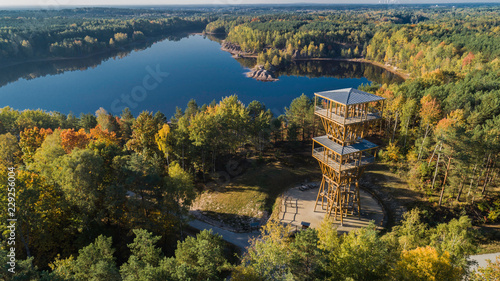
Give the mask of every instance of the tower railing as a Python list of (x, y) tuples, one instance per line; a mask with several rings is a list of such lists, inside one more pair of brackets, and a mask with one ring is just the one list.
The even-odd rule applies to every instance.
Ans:
[(315, 106), (315, 114), (319, 116), (338, 123), (341, 124), (352, 124), (362, 122), (375, 120), (381, 118), (381, 111), (376, 110), (368, 112), (359, 117), (345, 117), (329, 110), (323, 108), (319, 106)]

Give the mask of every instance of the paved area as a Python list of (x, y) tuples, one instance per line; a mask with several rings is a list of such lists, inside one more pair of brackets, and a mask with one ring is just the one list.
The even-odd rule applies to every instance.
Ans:
[[(314, 207), (319, 187), (303, 191), (297, 186), (288, 190), (284, 195), (285, 201), (281, 207), (281, 211), (279, 217), (282, 222), (291, 224), (301, 229), (301, 222), (309, 223), (312, 228), (318, 227), (325, 217), (326, 210), (323, 210), (319, 204), (314, 212)], [(335, 223), (338, 227), (338, 232), (348, 232), (356, 228), (367, 226), (370, 221), (374, 221), (375, 225), (381, 226), (384, 218), (383, 210), (375, 198), (368, 193), (360, 189), (361, 213), (361, 219), (356, 215), (349, 215), (343, 219), (343, 226), (340, 225), (340, 217)]]
[(214, 226), (202, 221), (198, 220), (193, 220), (188, 223), (190, 226), (199, 230), (212, 229), (213, 233), (220, 234), (224, 240), (239, 247), (242, 251), (250, 245), (249, 240), (254, 237), (258, 236), (260, 233), (259, 231), (255, 231), (250, 233), (237, 233), (233, 232)]
[(500, 253), (492, 253), (490, 254), (475, 255), (471, 256), (470, 255), (470, 259), (475, 261), (478, 263), (477, 265), (472, 267), (472, 270), (476, 270), (479, 267), (486, 267), (487, 265), (487, 261), (485, 260), (489, 259), (491, 262), (495, 262), (497, 256), (500, 256)]
[[(282, 222), (291, 224), (298, 229), (302, 227), (300, 223), (305, 222), (310, 223), (310, 227), (317, 228), (324, 218), (327, 211), (321, 209), (320, 204), (314, 213), (314, 206), (318, 190), (317, 188), (301, 191), (297, 185), (296, 187), (290, 189), (285, 193), (286, 203), (283, 204), (279, 217)], [(382, 208), (374, 198), (367, 192), (360, 190), (361, 209), (362, 209), (360, 220), (357, 215), (349, 215), (344, 218), (343, 226), (340, 226), (340, 219), (336, 222), (339, 232), (347, 232), (356, 228), (367, 226), (370, 221), (374, 221), (377, 226), (381, 226), (384, 216)], [(224, 240), (237, 246), (243, 251), (250, 245), (249, 241), (251, 238), (258, 237), (260, 233), (259, 231), (244, 233), (236, 233), (210, 224), (196, 219), (189, 222), (190, 227), (200, 230), (211, 229), (215, 233), (220, 234)]]

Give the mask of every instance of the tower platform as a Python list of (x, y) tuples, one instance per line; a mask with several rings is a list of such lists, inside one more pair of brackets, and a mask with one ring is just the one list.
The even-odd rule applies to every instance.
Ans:
[[(318, 188), (311, 189), (303, 191), (300, 190), (300, 185), (285, 191), (281, 204), (279, 218), (281, 222), (289, 224), (298, 229), (302, 228), (302, 223), (306, 223), (313, 228), (317, 228), (326, 216), (326, 210), (321, 210), (318, 208), (315, 212), (314, 209)], [(339, 232), (348, 232), (354, 229), (367, 226), (372, 220), (376, 226), (381, 228), (385, 216), (381, 205), (371, 194), (361, 189), (360, 192), (360, 199), (363, 204), (360, 216), (347, 216), (343, 221), (342, 226), (339, 220), (334, 222)], [(319, 182), (313, 184), (319, 185)]]

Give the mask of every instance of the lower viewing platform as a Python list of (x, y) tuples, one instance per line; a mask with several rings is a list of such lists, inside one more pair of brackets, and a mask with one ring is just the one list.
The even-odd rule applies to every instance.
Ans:
[[(332, 157), (327, 156), (326, 150), (325, 149), (320, 147), (321, 148), (315, 148), (313, 151), (313, 157), (327, 165), (332, 168), (336, 171), (340, 171), (340, 163), (332, 158)], [(375, 157), (373, 156), (365, 156), (365, 155), (360, 159), (362, 160), (356, 160), (358, 159), (348, 162), (347, 162), (342, 165), (342, 169), (343, 171), (370, 164), (375, 162)]]
[(352, 145), (347, 146), (343, 146), (331, 140), (326, 136), (321, 136), (319, 137), (313, 138), (313, 151), (312, 153), (313, 157), (337, 171), (344, 171), (373, 163), (375, 160), (374, 154), (375, 150), (378, 146), (368, 141), (364, 140)]

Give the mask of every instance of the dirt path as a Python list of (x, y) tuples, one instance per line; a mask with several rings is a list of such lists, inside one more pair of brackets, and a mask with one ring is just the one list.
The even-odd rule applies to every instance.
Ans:
[(246, 233), (237, 233), (233, 232), (220, 228), (196, 219), (189, 222), (188, 224), (192, 227), (199, 230), (211, 229), (215, 233), (221, 235), (224, 240), (240, 248), (243, 253), (250, 244), (249, 241), (252, 238), (257, 237), (261, 232), (257, 231)]
[(474, 266), (472, 266), (472, 269), (475, 270), (479, 267), (486, 267), (487, 265), (487, 261), (485, 260), (490, 260), (491, 262), (495, 262), (496, 258), (496, 257), (500, 256), (500, 253), (489, 253), (491, 254), (474, 255), (470, 256), (470, 259), (476, 261), (478, 264)]

